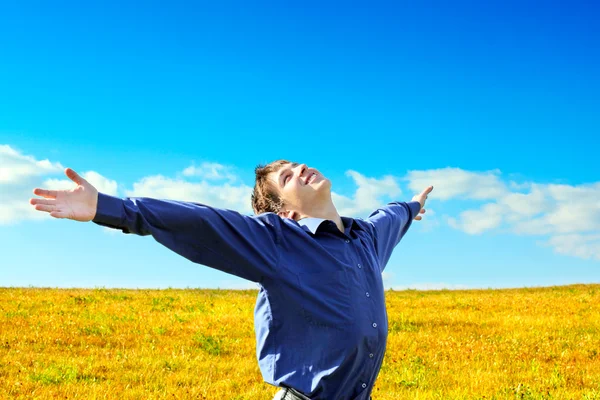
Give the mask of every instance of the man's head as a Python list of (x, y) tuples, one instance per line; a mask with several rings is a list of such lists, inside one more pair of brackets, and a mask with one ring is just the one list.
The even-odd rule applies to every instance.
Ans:
[(278, 160), (265, 165), (258, 165), (255, 169), (256, 180), (251, 199), (253, 209), (256, 214), (267, 212), (273, 212), (288, 218), (299, 219), (301, 215), (306, 215), (315, 209), (322, 208), (323, 204), (331, 201), (331, 182), (317, 170), (313, 168), (309, 168), (305, 165), (284, 160)]

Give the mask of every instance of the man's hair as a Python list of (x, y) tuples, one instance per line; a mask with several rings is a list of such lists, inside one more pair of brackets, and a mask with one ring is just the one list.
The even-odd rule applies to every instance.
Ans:
[(287, 160), (277, 160), (265, 165), (259, 164), (255, 169), (255, 184), (251, 198), (252, 207), (256, 215), (263, 213), (270, 212), (278, 213), (283, 206), (283, 200), (279, 194), (278, 190), (268, 178), (269, 174), (279, 171), (280, 168), (287, 164), (292, 163)]

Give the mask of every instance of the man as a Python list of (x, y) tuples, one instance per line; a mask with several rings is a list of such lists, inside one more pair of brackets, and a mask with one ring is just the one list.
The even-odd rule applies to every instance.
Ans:
[(190, 260), (258, 283), (260, 288), (254, 314), (258, 361), (264, 381), (282, 388), (275, 399), (365, 400), (369, 398), (384, 357), (387, 335), (387, 319), (382, 274), (394, 248), (410, 227), (412, 219), (420, 220), (427, 195), (434, 189), (431, 185), (409, 202), (394, 202), (376, 210), (366, 219), (343, 217), (338, 214), (331, 197), (331, 182), (315, 169), (283, 159), (255, 168), (256, 182), (251, 200), (256, 216), (245, 216), (237, 212), (195, 203), (147, 198), (116, 198), (101, 193), (69, 167), (64, 173), (78, 185), (70, 192), (34, 188), (34, 194), (44, 197), (29, 200), (37, 210), (49, 212), (52, 217), (86, 221), (140, 235), (151, 235), (160, 243)]

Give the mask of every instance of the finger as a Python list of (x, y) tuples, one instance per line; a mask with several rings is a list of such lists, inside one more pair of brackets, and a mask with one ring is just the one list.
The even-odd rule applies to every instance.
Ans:
[(433, 189), (433, 186), (430, 186), (426, 188), (422, 193), (422, 195), (426, 195), (430, 193)]
[(65, 173), (69, 179), (70, 179), (79, 185), (83, 185), (88, 182), (83, 178), (76, 172), (74, 170), (70, 168), (65, 168)]
[(56, 200), (54, 199), (47, 199), (33, 198), (29, 201), (31, 205), (35, 205), (39, 204), (46, 205), (54, 205), (56, 204)]
[(37, 195), (47, 198), (56, 198), (57, 196), (57, 191), (55, 190), (49, 190), (37, 188), (35, 188), (33, 192), (36, 196)]
[(424, 214), (426, 212), (426, 208), (425, 210), (424, 208), (420, 210), (419, 213)]
[(421, 220), (423, 218), (421, 216), (417, 216), (413, 219), (417, 220)]
[(68, 214), (62, 211), (52, 211), (51, 213), (50, 211), (50, 216), (54, 217), (55, 218), (68, 218)]
[(48, 212), (56, 211), (56, 206), (52, 205), (48, 205), (38, 204), (39, 205), (35, 205), (35, 209), (39, 211), (43, 211)]

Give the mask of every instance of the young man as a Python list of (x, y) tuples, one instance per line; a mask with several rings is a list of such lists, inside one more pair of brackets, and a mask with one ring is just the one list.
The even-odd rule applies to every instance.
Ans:
[(394, 248), (406, 233), (413, 219), (420, 221), (427, 195), (434, 189), (431, 185), (409, 202), (394, 202), (376, 210), (366, 219), (343, 217), (338, 214), (331, 197), (331, 182), (316, 169), (284, 160), (256, 167), (256, 182), (251, 200), (256, 216), (245, 216), (237, 212), (195, 203), (147, 198), (117, 198), (100, 193), (73, 170), (66, 169), (65, 174), (78, 185), (71, 191), (34, 189), (34, 194), (44, 197), (29, 200), (37, 210), (49, 212), (52, 217), (86, 221), (140, 235), (151, 235), (160, 243), (190, 260), (259, 283), (259, 290), (254, 316), (258, 362), (265, 382), (282, 388), (275, 399), (368, 400), (383, 360), (387, 336), (387, 319), (382, 274)]

